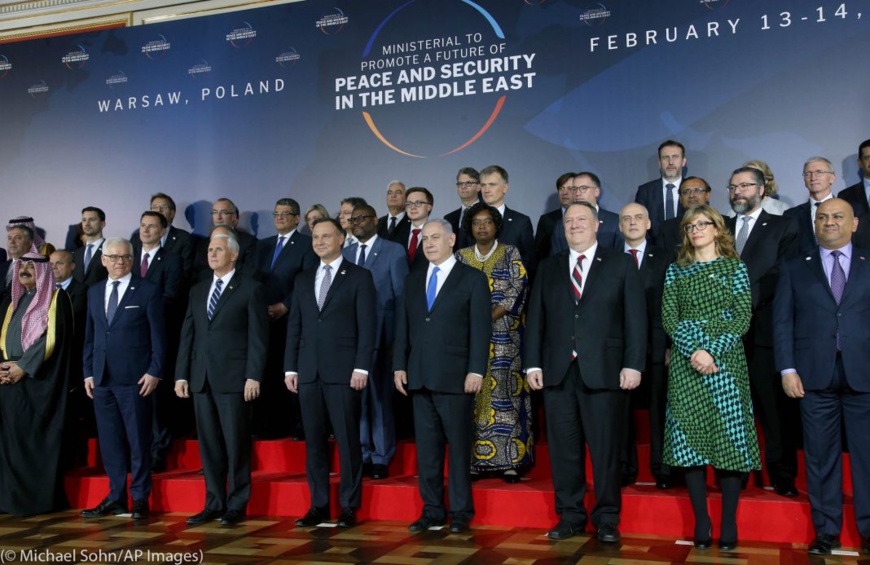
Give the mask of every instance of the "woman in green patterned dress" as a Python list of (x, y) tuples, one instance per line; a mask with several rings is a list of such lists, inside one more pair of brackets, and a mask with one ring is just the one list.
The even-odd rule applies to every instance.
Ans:
[(531, 406), (527, 380), (521, 369), (520, 351), (523, 325), (522, 314), (527, 296), (528, 278), (519, 253), (515, 247), (498, 243), (497, 237), (501, 230), (502, 218), (497, 209), (484, 203), (477, 203), (466, 211), (462, 227), (476, 243), (472, 246), (458, 251), (456, 255), (459, 261), (482, 271), (489, 277), (492, 300), (492, 320), (493, 328), (488, 370), (475, 402), (475, 432), (472, 460), (472, 473), (497, 472), (510, 484), (520, 481), (519, 470), (533, 461), (533, 444), (531, 432)]
[(712, 466), (718, 473), (722, 496), (722, 522), (719, 548), (726, 551), (735, 550), (737, 543), (736, 512), (743, 474), (761, 467), (754, 423), (746, 361), (740, 337), (748, 330), (751, 314), (751, 290), (746, 268), (734, 249), (734, 239), (725, 226), (722, 216), (709, 205), (687, 211), (680, 224), (684, 235), (677, 261), (669, 267), (665, 280), (662, 317), (665, 330), (673, 340), (669, 371), (664, 457), (667, 464), (685, 468), (685, 478), (695, 516), (694, 538), (696, 547), (706, 549), (712, 544), (711, 521), (707, 510), (706, 489), (706, 465)]

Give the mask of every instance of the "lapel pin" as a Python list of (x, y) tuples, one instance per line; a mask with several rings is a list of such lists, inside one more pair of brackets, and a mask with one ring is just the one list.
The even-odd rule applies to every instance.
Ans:
[(810, 261), (811, 260), (811, 256), (807, 256), (805, 259), (806, 261)]
[(761, 224), (762, 226), (766, 226), (767, 224), (767, 222)]
[(135, 287), (131, 285), (130, 288), (130, 290), (135, 290)]
[(346, 274), (346, 270), (342, 270), (340, 273), (341, 275), (345, 275)]
[(596, 257), (596, 260), (600, 262), (603, 260), (599, 257)]
[(862, 260), (865, 260), (865, 257), (864, 256), (860, 256), (858, 257)]
[(233, 290), (234, 288), (234, 286), (230, 286), (229, 285), (228, 290)]

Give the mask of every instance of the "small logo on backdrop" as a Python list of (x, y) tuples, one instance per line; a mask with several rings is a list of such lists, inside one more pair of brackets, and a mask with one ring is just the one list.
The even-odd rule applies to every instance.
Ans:
[(8, 58), (4, 55), (0, 55), (0, 79), (4, 78), (12, 68), (12, 65)]
[(248, 46), (258, 34), (248, 22), (243, 22), (243, 26), (235, 29), (226, 35), (226, 41), (234, 47), (237, 48), (243, 48)]
[(602, 3), (593, 4), (580, 14), (579, 19), (582, 22), (591, 27), (603, 25), (611, 15), (611, 12)]
[(294, 65), (301, 57), (299, 53), (291, 46), (290, 49), (278, 55), (275, 60), (278, 65), (282, 67), (288, 67)]
[(320, 31), (326, 35), (330, 35), (337, 34), (342, 31), (344, 25), (348, 23), (349, 19), (339, 8), (335, 7), (334, 12), (326, 14), (316, 21), (315, 25)]
[(188, 69), (188, 75), (194, 78), (201, 74), (212, 72), (212, 68), (206, 60), (203, 60), (202, 63), (199, 63), (193, 66)]
[(35, 99), (41, 98), (49, 92), (49, 88), (46, 82), (43, 80), (30, 86), (27, 91), (30, 96)]
[(61, 61), (69, 70), (78, 70), (82, 68), (89, 59), (89, 55), (82, 45), (76, 45), (75, 48), (62, 57)]
[(162, 58), (171, 49), (171, 43), (162, 35), (158, 35), (158, 38), (145, 43), (141, 48), (141, 52), (149, 59), (156, 60)]
[(107, 78), (105, 82), (107, 86), (111, 88), (120, 87), (127, 84), (128, 78), (123, 71), (119, 71)]
[(699, 0), (702, 5), (707, 8), (713, 10), (723, 8), (729, 3), (729, 0)]

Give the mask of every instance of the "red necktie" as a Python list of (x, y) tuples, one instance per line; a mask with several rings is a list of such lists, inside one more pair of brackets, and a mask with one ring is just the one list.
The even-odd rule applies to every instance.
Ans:
[(148, 270), (149, 264), (149, 254), (143, 253), (142, 257), (142, 261), (140, 265), (140, 277), (145, 278)]
[(630, 249), (629, 252), (632, 256), (636, 266), (637, 267), (639, 268), (638, 254), (638, 250), (636, 249)]
[(416, 228), (412, 230), (412, 236), (408, 252), (409, 263), (413, 263), (418, 247), (419, 235), (422, 229)]
[(580, 255), (574, 268), (572, 274), (572, 286), (575, 296), (575, 300), (578, 301), (581, 299), (581, 291), (583, 279), (582, 277), (581, 268), (582, 263), (585, 258), (585, 255)]

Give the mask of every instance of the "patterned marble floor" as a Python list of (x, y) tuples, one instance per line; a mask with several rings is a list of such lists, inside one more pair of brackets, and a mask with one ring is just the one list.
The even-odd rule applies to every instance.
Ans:
[(174, 563), (218, 564), (375, 563), (408, 565), (449, 564), (552, 565), (574, 563), (747, 563), (870, 563), (870, 558), (848, 550), (826, 559), (808, 557), (803, 545), (746, 543), (736, 553), (724, 554), (715, 549), (700, 551), (683, 542), (646, 536), (626, 536), (618, 546), (602, 544), (587, 535), (560, 542), (550, 542), (541, 530), (480, 526), (465, 534), (451, 534), (446, 529), (411, 535), (405, 522), (365, 522), (354, 528), (321, 527), (310, 529), (297, 529), (292, 519), (255, 518), (235, 527), (221, 527), (217, 522), (199, 527), (188, 527), (184, 521), (187, 515), (174, 513), (154, 515), (150, 520), (135, 524), (125, 516), (91, 520), (80, 519), (78, 512), (72, 511), (24, 519), (0, 515), (0, 563)]

